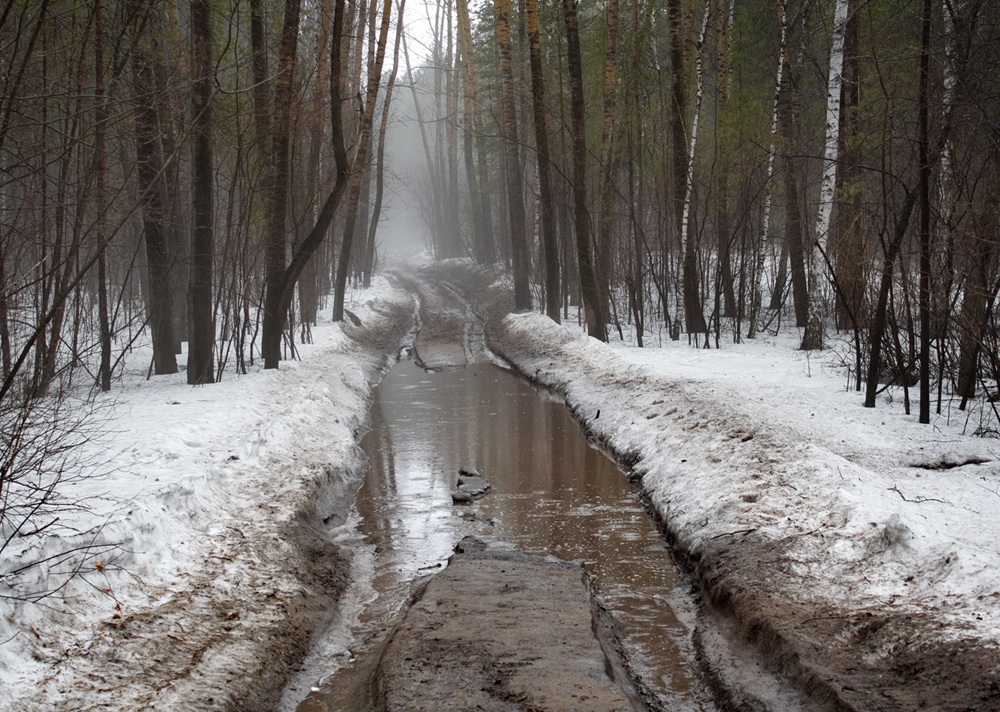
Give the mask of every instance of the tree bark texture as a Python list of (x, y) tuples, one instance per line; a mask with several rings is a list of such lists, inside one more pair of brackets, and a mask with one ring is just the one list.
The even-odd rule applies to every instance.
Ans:
[[(385, 0), (384, 3), (374, 65), (369, 77), (368, 88), (356, 148), (354, 164), (350, 172), (355, 176), (346, 217), (346, 225), (353, 225), (357, 214), (357, 202), (360, 190), (355, 194), (355, 184), (360, 188), (359, 177), (365, 168), (362, 164), (367, 153), (371, 135), (376, 101), (378, 94), (391, 15), (392, 4), (391, 0)], [(333, 321), (343, 320), (345, 294), (354, 234), (353, 229), (345, 233), (338, 260), (334, 297)]]
[(563, 0), (563, 11), (567, 34), (567, 52), (571, 97), (573, 176), (573, 191), (575, 214), (576, 244), (582, 297), (584, 304), (589, 336), (607, 342), (605, 318), (602, 308), (591, 248), (590, 220), (586, 196), (586, 161), (587, 157), (582, 69), (576, 2), (572, 0)]
[(192, 68), (196, 77), (192, 92), (192, 211), (193, 221), (189, 286), (190, 328), (187, 380), (189, 384), (205, 384), (214, 382), (214, 354), (215, 332), (212, 289), (214, 252), (212, 114), (213, 77), (211, 3), (207, 0), (192, 0), (190, 9), (192, 32)]
[(510, 19), (511, 15), (511, 0), (496, 0), (495, 5), (501, 77), (501, 116), (509, 213), (514, 285), (514, 301), (516, 310), (527, 310), (531, 308), (531, 296), (529, 286), (529, 273), (530, 265), (527, 244), (527, 231), (518, 143), (517, 121), (512, 64)]
[(265, 254), (265, 297), (262, 336), (262, 353), (266, 369), (277, 369), (281, 356), (281, 340), (287, 309), (282, 309), (280, 304), (286, 265), (288, 197), (290, 185), (289, 167), (292, 103), (295, 92), (294, 86), (301, 0), (286, 0), (283, 20), (276, 79), (271, 143), (272, 149), (270, 171), (267, 183), (267, 228)]
[(545, 90), (537, 0), (525, 0), (532, 86), (532, 102), (539, 177), (539, 209), (541, 220), (542, 243), (545, 266), (545, 312), (555, 323), (560, 323), (559, 257), (550, 169), (550, 153), (548, 141), (548, 129), (546, 117)]
[(148, 300), (150, 333), (152, 337), (154, 372), (158, 374), (176, 373), (178, 369), (174, 350), (171, 314), (171, 294), (169, 286), (169, 259), (165, 225), (164, 190), (161, 177), (163, 162), (159, 147), (157, 111), (154, 104), (155, 84), (151, 59), (144, 48), (137, 47), (133, 56), (133, 84), (137, 96), (143, 98), (135, 118), (136, 138), (137, 174), (140, 192), (146, 195), (142, 210), (143, 220), (143, 235), (149, 274), (149, 289)]
[(824, 340), (824, 332), (820, 299), (824, 257), (830, 230), (831, 218), (835, 194), (837, 169), (844, 50), (849, 0), (837, 0), (835, 8), (832, 43), (829, 64), (824, 165), (814, 241), (809, 256), (809, 278), (808, 319), (800, 349), (805, 350), (822, 349)]

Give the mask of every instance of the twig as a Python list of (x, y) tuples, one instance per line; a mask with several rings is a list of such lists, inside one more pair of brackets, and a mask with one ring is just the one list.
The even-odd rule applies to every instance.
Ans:
[(903, 493), (895, 486), (888, 488), (888, 491), (894, 491), (902, 498), (904, 502), (911, 503), (940, 502), (938, 503), (948, 504), (948, 502), (940, 499), (934, 498), (920, 497), (916, 499), (907, 499)]
[(725, 532), (712, 537), (712, 540), (720, 538), (726, 536), (736, 536), (736, 535), (752, 533), (759, 529), (755, 527), (749, 529), (739, 530), (731, 532)]

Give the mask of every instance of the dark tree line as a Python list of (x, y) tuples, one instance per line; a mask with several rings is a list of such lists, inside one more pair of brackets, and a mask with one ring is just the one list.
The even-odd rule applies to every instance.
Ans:
[[(458, 120), (462, 129), (455, 134), (439, 131), (427, 148), (437, 255), (452, 256), (456, 233), (464, 255), (510, 268), (517, 306), (537, 305), (556, 319), (577, 305), (591, 335), (601, 338), (630, 326), (639, 345), (662, 332), (709, 348), (787, 326), (800, 329), (802, 349), (824, 348), (834, 333), (851, 350), (846, 365), (870, 407), (886, 387), (920, 385), (920, 420), (953, 402), (963, 410), (973, 398), (986, 413), (981, 432), (996, 432), (1000, 346), (995, 302), (1000, 282), (997, 256), (998, 124), (997, 77), (1000, 8), (982, 0), (911, 0), (907, 2), (836, 0), (522, 0), (514, 5), (499, 1), (483, 3), (471, 18), (466, 3), (438, 5), (435, 66), (443, 91), (464, 97), (423, 112), (422, 120)], [(464, 40), (460, 53), (450, 50), (451, 25)], [(502, 206), (489, 217), (482, 205)]]
[[(307, 339), (319, 297), (333, 289), (341, 303), (348, 276), (372, 275), (376, 224), (359, 217), (360, 189), (373, 178), (370, 156), (376, 106), (383, 101), (382, 68), (390, 28), (399, 12), (391, 3), (337, 0), (214, 2), (207, 0), (6, 0), (0, 8), (0, 37), (4, 45), (0, 132), (0, 287), (0, 338), (3, 355), (3, 395), (20, 388), (39, 396), (81, 364), (107, 390), (113, 366), (141, 329), (152, 335), (152, 372), (175, 373), (183, 342), (188, 343), (187, 376), (190, 383), (212, 383), (231, 365), (241, 372), (260, 357), (268, 368), (294, 353), (296, 316)], [(345, 238), (327, 239), (338, 219)]]
[(152, 344), (148, 374), (176, 374), (185, 345), (187, 383), (208, 384), (261, 363), (267, 369), (295, 356), (297, 340), (308, 340), (325, 295), (331, 294), (340, 319), (348, 282), (369, 281), (377, 263), (378, 210), (369, 216), (365, 195), (369, 181), (383, 179), (370, 160), (376, 140), (383, 156), (388, 121), (374, 122), (378, 107), (388, 116), (388, 95), (382, 74), (392, 26), (399, 26), (403, 3), (350, 0), (0, 0), (0, 437), (0, 552), (13, 537), (48, 531), (68, 505), (57, 486), (69, 466), (67, 451), (84, 439), (66, 399), (110, 388), (131, 353)]

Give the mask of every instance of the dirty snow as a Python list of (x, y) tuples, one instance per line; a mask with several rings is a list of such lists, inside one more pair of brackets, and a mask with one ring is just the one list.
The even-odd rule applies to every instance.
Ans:
[[(995, 439), (971, 437), (979, 422), (947, 400), (929, 427), (904, 414), (900, 389), (881, 395), (876, 409), (866, 409), (846, 379), (849, 345), (838, 342), (820, 354), (799, 353), (797, 331), (707, 350), (653, 336), (653, 348), (640, 349), (616, 339), (608, 346), (587, 338), (576, 325), (558, 326), (539, 314), (508, 315), (502, 325), (517, 348), (501, 354), (535, 379), (564, 392), (569, 405), (592, 434), (632, 461), (645, 493), (686, 551), (696, 554), (714, 541), (751, 532), (792, 543), (779, 569), (797, 580), (801, 599), (930, 613), (941, 621), (938, 637), (973, 637), (996, 647), (1000, 631), (1000, 447)], [(208, 672), (159, 687), (137, 674), (162, 647), (197, 634), (182, 628), (185, 611), (163, 617), (154, 647), (136, 648), (110, 636), (118, 619), (133, 619), (171, 604), (224, 607), (235, 600), (249, 612), (301, 593), (302, 582), (282, 568), (279, 523), (290, 521), (310, 502), (337, 523), (358, 481), (357, 431), (364, 424), (371, 383), (384, 363), (384, 355), (358, 346), (341, 326), (325, 322), (313, 331), (315, 345), (300, 346), (302, 361), (283, 362), (280, 372), (260, 370), (207, 387), (188, 387), (183, 373), (147, 380), (140, 366), (98, 402), (97, 423), (105, 434), (92, 440), (85, 452), (103, 474), (75, 486), (92, 507), (69, 524), (83, 531), (102, 525), (96, 544), (119, 544), (114, 553), (87, 561), (79, 578), (39, 606), (0, 600), (0, 710), (88, 708), (107, 703), (112, 692), (118, 709), (182, 708), (206, 679), (219, 688), (222, 670), (247, 651), (221, 650), (200, 663)], [(358, 295), (353, 308), (364, 321), (385, 319), (379, 305), (409, 303), (409, 297), (380, 279), (373, 291)], [(48, 539), (41, 550), (14, 552), (2, 565), (73, 543)], [(25, 585), (39, 589), (51, 584), (41, 568)], [(135, 364), (148, 364), (149, 353), (138, 353)]]
[[(188, 387), (184, 372), (145, 379), (151, 352), (140, 349), (133, 357), (134, 366), (109, 393), (98, 396), (91, 427), (96, 434), (80, 453), (93, 476), (72, 485), (74, 496), (90, 504), (61, 523), (85, 533), (77, 537), (50, 536), (5, 553), (2, 574), (24, 561), (92, 541), (98, 552), (84, 559), (79, 575), (58, 593), (34, 605), (0, 598), (0, 710), (81, 708), (110, 703), (122, 709), (187, 707), (192, 683), (168, 679), (183, 672), (164, 670), (165, 680), (144, 680), (140, 673), (162, 661), (164, 669), (174, 665), (150, 637), (144, 644), (115, 640), (114, 631), (124, 621), (158, 620), (157, 636), (166, 646), (194, 645), (194, 660), (184, 660), (207, 679), (227, 664), (215, 641), (195, 643), (192, 638), (220, 634), (219, 626), (193, 629), (202, 613), (218, 608), (247, 629), (235, 655), (253, 656), (253, 626), (271, 624), (283, 614), (268, 602), (292, 600), (304, 587), (294, 572), (283, 571), (281, 558), (290, 555), (280, 529), (313, 507), (333, 523), (347, 512), (359, 481), (363, 459), (355, 439), (367, 416), (371, 385), (385, 366), (386, 354), (357, 343), (348, 334), (352, 328), (330, 323), (328, 312), (312, 330), (314, 344), (298, 345), (300, 360), (283, 361), (279, 371), (264, 371), (258, 362), (242, 377), (228, 371), (219, 384)], [(405, 314), (413, 310), (409, 296), (380, 277), (371, 290), (355, 293), (349, 306), (367, 325), (387, 320), (386, 304)], [(62, 579), (42, 565), (18, 580), (18, 596), (51, 588)], [(255, 622), (240, 609), (274, 609)], [(16, 593), (3, 585), (4, 596)]]
[(914, 415), (905, 415), (900, 388), (884, 392), (875, 409), (863, 409), (863, 395), (847, 385), (850, 345), (831, 338), (832, 347), (818, 354), (797, 351), (801, 334), (795, 329), (773, 336), (707, 350), (667, 339), (643, 349), (613, 337), (609, 346), (586, 337), (577, 325), (559, 326), (539, 314), (507, 315), (501, 342), (515, 344), (505, 355), (524, 373), (565, 393), (570, 407), (599, 440), (631, 459), (648, 497), (674, 533), (681, 548), (697, 556), (710, 542), (751, 532), (793, 544), (779, 570), (797, 581), (799, 600), (823, 601), (834, 608), (848, 601), (852, 609), (928, 612), (940, 622), (939, 640), (974, 637), (993, 647), (1000, 642), (1000, 445), (996, 439), (972, 437), (979, 415), (961, 412), (947, 398), (930, 425), (917, 424), (915, 387), (911, 396)]

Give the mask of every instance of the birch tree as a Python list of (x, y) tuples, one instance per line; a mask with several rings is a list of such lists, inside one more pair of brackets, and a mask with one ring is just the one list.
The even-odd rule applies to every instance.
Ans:
[(542, 243), (545, 266), (545, 302), (546, 314), (558, 324), (560, 320), (559, 297), (559, 260), (550, 171), (550, 157), (546, 116), (544, 75), (542, 65), (541, 34), (539, 26), (537, 0), (525, 0), (526, 20), (529, 42), (532, 91), (532, 105), (536, 143), (539, 190), (539, 208), (542, 226)]
[(821, 274), (826, 272), (822, 266), (826, 256), (826, 247), (830, 229), (832, 212), (835, 195), (839, 141), (841, 96), (845, 38), (848, 18), (848, 0), (836, 0), (829, 64), (823, 171), (814, 241), (809, 255), (808, 310), (808, 319), (800, 348), (805, 351), (823, 348), (824, 333), (821, 300)]
[(778, 0), (778, 9), (780, 29), (779, 56), (771, 125), (765, 188), (765, 195), (760, 237), (752, 286), (752, 298), (747, 337), (755, 339), (762, 300), (762, 287), (766, 248), (769, 242), (770, 222), (772, 203), (772, 184), (776, 155), (779, 113), (783, 83), (784, 58), (787, 52), (787, 0)]
[(679, 277), (676, 283), (674, 324), (671, 329), (672, 338), (679, 338), (681, 326), (681, 314), (685, 314), (686, 328), (688, 332), (702, 332), (707, 331), (697, 292), (697, 278), (694, 272), (695, 262), (689, 238), (689, 233), (694, 181), (694, 164), (705, 81), (702, 52), (710, 19), (710, 8), (706, 7), (696, 47), (696, 87), (695, 105), (685, 166), (683, 170), (684, 194), (680, 220), (680, 228), (678, 266)]

